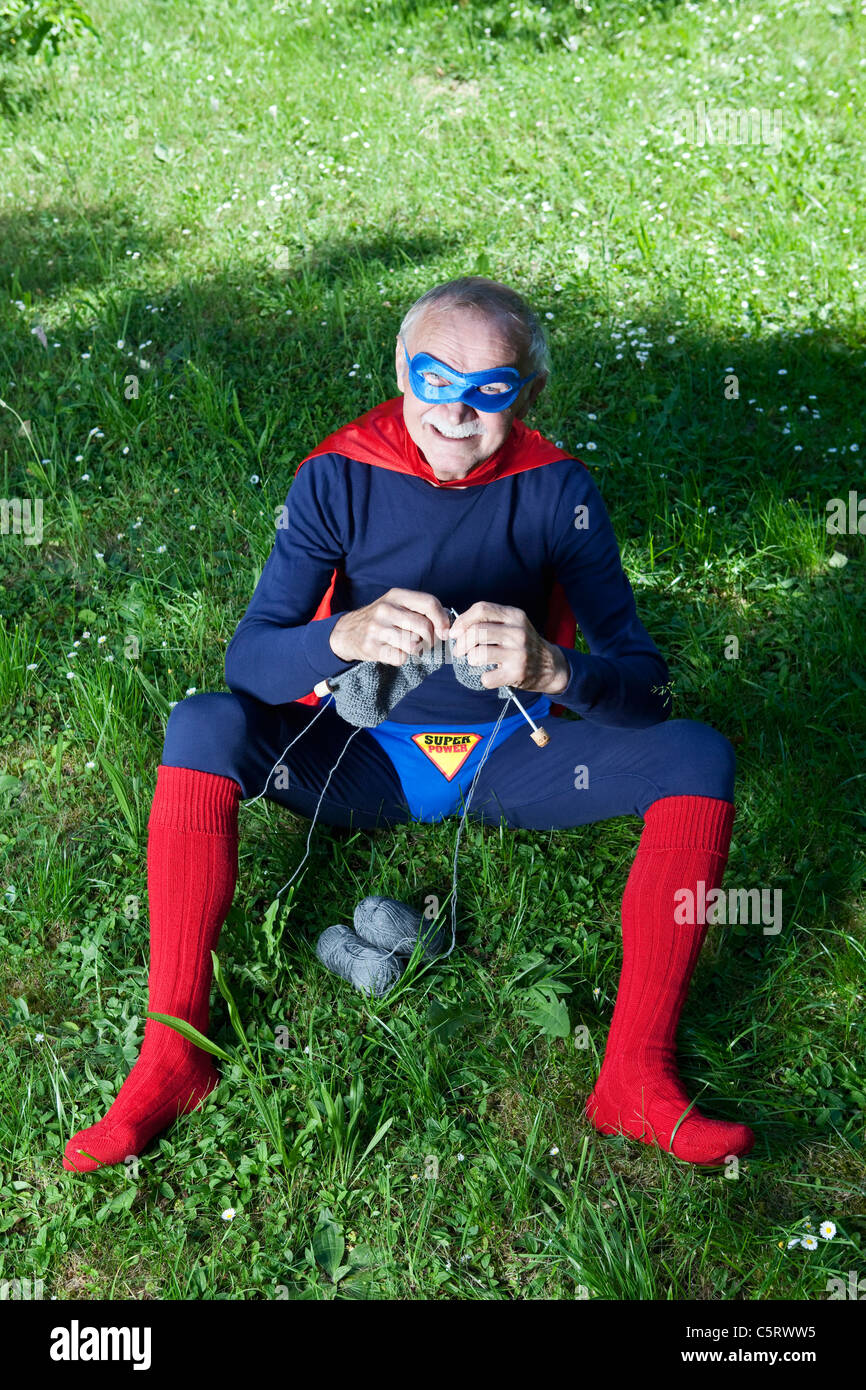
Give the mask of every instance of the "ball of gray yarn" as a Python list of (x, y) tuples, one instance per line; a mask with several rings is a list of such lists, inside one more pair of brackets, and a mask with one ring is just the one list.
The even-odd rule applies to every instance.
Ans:
[(394, 952), (396, 956), (410, 957), (420, 936), (422, 941), (424, 957), (430, 958), (439, 955), (444, 949), (446, 938), (444, 928), (436, 929), (422, 912), (399, 900), (374, 895), (363, 898), (357, 905), (354, 912), (354, 928), (358, 937), (387, 953)]
[(382, 997), (390, 990), (402, 974), (405, 963), (398, 955), (387, 957), (383, 951), (358, 938), (354, 932), (342, 924), (335, 924), (326, 929), (318, 939), (315, 950), (319, 960), (328, 970), (349, 982), (364, 993)]

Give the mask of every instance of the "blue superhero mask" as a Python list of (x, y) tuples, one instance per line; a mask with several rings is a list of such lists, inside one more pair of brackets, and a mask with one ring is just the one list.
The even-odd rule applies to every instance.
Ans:
[(523, 386), (535, 378), (537, 371), (522, 378), (516, 368), (506, 366), (462, 375), (446, 364), (425, 353), (417, 353), (410, 358), (402, 333), (400, 338), (408, 364), (410, 383), (416, 397), (428, 403), (450, 402), (460, 400), (484, 413), (497, 413), (511, 406), (517, 398)]

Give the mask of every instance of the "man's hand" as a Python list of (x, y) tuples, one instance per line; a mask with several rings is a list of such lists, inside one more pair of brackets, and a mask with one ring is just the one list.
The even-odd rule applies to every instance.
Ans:
[(513, 607), (482, 601), (474, 604), (453, 622), (449, 635), (457, 638), (452, 651), (453, 656), (465, 655), (470, 665), (483, 666), (496, 661), (498, 669), (481, 674), (481, 683), (490, 690), (506, 684), (514, 688), (555, 695), (564, 692), (570, 678), (570, 670), (562, 652), (557, 646), (546, 641), (531, 624), (525, 612)]
[(396, 666), (403, 665), (407, 659), (433, 647), (436, 641), (445, 637), (449, 631), (449, 615), (435, 596), (422, 592), (392, 587), (378, 599), (359, 609), (343, 614), (334, 626), (330, 635), (330, 646), (335, 655), (345, 661), (375, 661)]

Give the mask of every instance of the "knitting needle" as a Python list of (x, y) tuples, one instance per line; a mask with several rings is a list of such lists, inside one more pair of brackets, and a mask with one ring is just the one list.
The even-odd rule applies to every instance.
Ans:
[(520, 712), (528, 722), (532, 730), (531, 737), (538, 747), (545, 747), (549, 742), (549, 736), (545, 729), (541, 726), (536, 725), (532, 718), (525, 709), (512, 688), (508, 686), (503, 687), (514, 701)]

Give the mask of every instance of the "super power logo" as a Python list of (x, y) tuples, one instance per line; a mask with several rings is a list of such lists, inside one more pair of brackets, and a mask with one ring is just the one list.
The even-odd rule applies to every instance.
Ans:
[(442, 774), (446, 780), (451, 781), (483, 736), (477, 733), (428, 731), (411, 736), (412, 740)]

